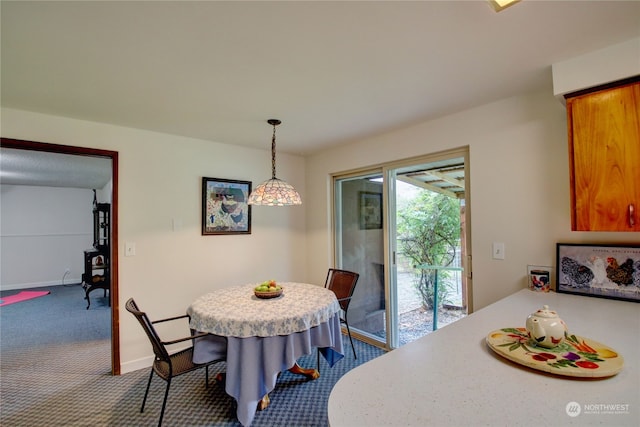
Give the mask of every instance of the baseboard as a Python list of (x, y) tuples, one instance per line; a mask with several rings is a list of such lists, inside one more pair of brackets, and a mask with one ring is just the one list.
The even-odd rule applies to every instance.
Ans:
[[(154, 356), (147, 356), (145, 357), (121, 363), (121, 374), (136, 371), (142, 369), (147, 369), (151, 367), (154, 360)], [(190, 344), (173, 345), (175, 346), (168, 353), (172, 354), (190, 347)]]
[(147, 369), (151, 367), (155, 356), (149, 356), (142, 358), (122, 363), (120, 367), (121, 369), (121, 374), (123, 374), (135, 371), (142, 369)]

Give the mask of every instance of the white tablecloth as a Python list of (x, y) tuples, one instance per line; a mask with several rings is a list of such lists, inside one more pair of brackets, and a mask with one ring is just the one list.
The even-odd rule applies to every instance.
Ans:
[(263, 337), (289, 334), (304, 331), (328, 321), (338, 312), (340, 308), (334, 293), (322, 287), (308, 284), (287, 282), (279, 284), (283, 287), (283, 296), (271, 299), (260, 299), (255, 296), (253, 290), (259, 284), (252, 284), (226, 288), (205, 295), (194, 301), (188, 309), (188, 313), (191, 317), (191, 328), (222, 336), (245, 337)]

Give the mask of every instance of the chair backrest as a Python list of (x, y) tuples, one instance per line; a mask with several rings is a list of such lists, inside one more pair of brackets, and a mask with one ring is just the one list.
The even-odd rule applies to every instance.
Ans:
[(145, 312), (140, 311), (133, 298), (130, 298), (125, 305), (126, 310), (133, 314), (139, 322), (151, 342), (156, 359), (170, 363), (170, 358), (168, 353), (159, 336)]
[(347, 310), (357, 282), (360, 274), (351, 271), (329, 268), (325, 283), (325, 288), (332, 290), (335, 294), (343, 311)]

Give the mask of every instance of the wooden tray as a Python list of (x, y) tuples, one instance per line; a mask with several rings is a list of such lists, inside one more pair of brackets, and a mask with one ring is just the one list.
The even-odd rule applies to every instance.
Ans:
[(551, 349), (536, 346), (530, 341), (525, 328), (503, 328), (492, 332), (486, 336), (486, 341), (489, 347), (499, 355), (516, 363), (541, 371), (564, 376), (594, 378), (613, 376), (623, 369), (624, 359), (614, 350), (596, 341), (586, 338), (573, 335), (568, 336), (563, 343), (556, 347)]

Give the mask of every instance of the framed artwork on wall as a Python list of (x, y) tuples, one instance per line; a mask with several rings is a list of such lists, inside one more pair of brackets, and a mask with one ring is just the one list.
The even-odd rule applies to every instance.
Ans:
[(202, 235), (247, 234), (251, 234), (251, 207), (247, 202), (252, 189), (252, 182), (246, 181), (202, 177)]
[(640, 245), (598, 245), (558, 243), (556, 258), (556, 287), (558, 293), (568, 293), (629, 301), (640, 302)]
[(358, 208), (359, 206), (359, 229), (382, 229), (382, 193), (361, 191), (358, 193), (359, 199)]

